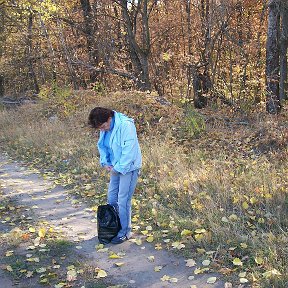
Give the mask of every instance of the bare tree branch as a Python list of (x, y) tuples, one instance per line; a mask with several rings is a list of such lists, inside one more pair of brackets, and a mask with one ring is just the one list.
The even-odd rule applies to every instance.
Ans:
[(138, 79), (132, 74), (128, 73), (124, 71), (117, 70), (109, 67), (105, 67), (97, 68), (89, 64), (82, 61), (77, 61), (73, 60), (71, 63), (74, 65), (76, 65), (83, 66), (89, 70), (94, 70), (92, 71), (108, 74), (112, 74), (116, 75), (136, 81)]

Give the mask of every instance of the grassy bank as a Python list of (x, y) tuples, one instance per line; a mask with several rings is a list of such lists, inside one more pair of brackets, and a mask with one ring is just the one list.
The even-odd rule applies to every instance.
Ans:
[(287, 287), (287, 225), (288, 218), (287, 139), (287, 111), (280, 116), (274, 117), (259, 113), (252, 116), (235, 115), (228, 110), (208, 109), (200, 113), (191, 109), (184, 115), (183, 109), (172, 105), (162, 105), (151, 96), (140, 93), (128, 93), (124, 96), (120, 92), (109, 95), (90, 97), (84, 94), (69, 98), (47, 100), (38, 104), (26, 105), (14, 110), (3, 110), (0, 115), (1, 148), (14, 158), (19, 159), (41, 170), (46, 177), (53, 177), (56, 183), (73, 187), (73, 191), (94, 206), (105, 201), (108, 175), (99, 167), (94, 135), (86, 125), (88, 112), (96, 105), (110, 107), (128, 114), (136, 119), (143, 156), (143, 169), (135, 197), (133, 218), (134, 230), (147, 236), (147, 241), (154, 243), (156, 249), (171, 249), (183, 254), (187, 257), (200, 261), (195, 273), (208, 273), (213, 270), (218, 271), (227, 277), (227, 281), (257, 287)]

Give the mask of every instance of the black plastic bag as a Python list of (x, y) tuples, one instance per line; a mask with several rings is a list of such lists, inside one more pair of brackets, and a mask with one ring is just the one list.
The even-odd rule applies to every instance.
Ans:
[(106, 204), (107, 205), (102, 205), (98, 206), (97, 215), (97, 223), (98, 235), (98, 239), (101, 244), (108, 244), (118, 233), (121, 228), (121, 226), (119, 216), (116, 210), (112, 205)]

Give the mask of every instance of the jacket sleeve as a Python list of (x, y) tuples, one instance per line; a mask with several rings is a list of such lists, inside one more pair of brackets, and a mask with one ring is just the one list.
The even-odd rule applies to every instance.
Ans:
[(113, 168), (118, 172), (119, 172), (124, 175), (125, 175), (135, 160), (135, 155), (137, 147), (138, 140), (137, 139), (136, 129), (134, 123), (129, 121), (128, 120), (122, 128), (121, 126), (121, 153), (120, 157), (116, 163)]
[(109, 154), (106, 148), (105, 146), (104, 148), (103, 141), (104, 133), (102, 134), (101, 132), (99, 140), (97, 144), (98, 149), (100, 156), (100, 164), (102, 167), (108, 165), (110, 166), (111, 165), (110, 158)]

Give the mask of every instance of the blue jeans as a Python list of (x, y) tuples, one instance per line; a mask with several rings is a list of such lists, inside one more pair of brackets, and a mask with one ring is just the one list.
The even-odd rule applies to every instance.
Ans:
[(110, 181), (108, 189), (108, 204), (112, 205), (118, 209), (121, 226), (122, 227), (117, 236), (120, 237), (125, 236), (128, 238), (130, 237), (131, 227), (131, 203), (133, 194), (135, 190), (139, 173), (139, 169), (127, 173), (124, 175), (120, 173), (111, 172), (110, 177)]

